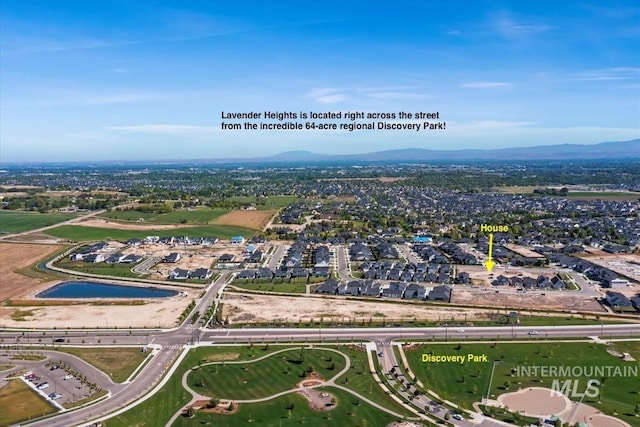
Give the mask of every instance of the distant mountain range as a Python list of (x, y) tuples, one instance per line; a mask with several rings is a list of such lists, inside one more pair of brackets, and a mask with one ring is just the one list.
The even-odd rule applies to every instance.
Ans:
[[(619, 160), (640, 159), (640, 138), (628, 141), (606, 142), (594, 144), (569, 144), (493, 149), (436, 150), (419, 148), (407, 148), (357, 154), (334, 155), (314, 153), (309, 151), (291, 151), (269, 156), (249, 158), (234, 158), (154, 160), (136, 160), (35, 163), (30, 165), (68, 166), (75, 165), (80, 166), (90, 164), (98, 167), (104, 165), (166, 165), (207, 164), (230, 165), (255, 164), (285, 164), (292, 165), (299, 164), (400, 163), (457, 162), (490, 161), (532, 161), (605, 160)], [(26, 165), (30, 163), (15, 163), (14, 165)]]
[(479, 160), (483, 161), (528, 160), (576, 160), (621, 159), (640, 158), (640, 138), (628, 141), (606, 142), (589, 145), (569, 144), (493, 149), (436, 150), (417, 148), (408, 148), (358, 154), (338, 155), (328, 155), (315, 153), (307, 151), (294, 151), (281, 153), (273, 156), (247, 159), (217, 159), (212, 162), (236, 162), (240, 163), (273, 162), (346, 162), (352, 161), (363, 162), (418, 162), (441, 161), (470, 161)]

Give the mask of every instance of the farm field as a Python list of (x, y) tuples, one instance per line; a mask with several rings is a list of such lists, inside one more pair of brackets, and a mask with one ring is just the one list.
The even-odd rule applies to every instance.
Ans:
[(233, 202), (243, 203), (248, 205), (255, 204), (258, 210), (271, 210), (285, 207), (300, 200), (300, 197), (288, 195), (282, 195), (278, 196), (270, 196), (267, 198), (261, 198), (245, 196), (240, 196), (232, 197), (229, 199)]
[(213, 220), (229, 212), (227, 209), (208, 209), (196, 209), (191, 211), (186, 209), (176, 210), (165, 213), (150, 213), (131, 210), (123, 210), (125, 211), (114, 210), (100, 214), (99, 217), (107, 218), (120, 221), (131, 221), (138, 222), (141, 218), (143, 223), (160, 224), (195, 224), (202, 225), (211, 224)]
[[(19, 244), (15, 243), (0, 243), (0, 251), (3, 255), (3, 260), (0, 264), (0, 274), (3, 284), (9, 283), (13, 286), (0, 286), (0, 301), (5, 301), (12, 298), (24, 296), (43, 287), (43, 283), (48, 278), (30, 277), (20, 274), (19, 271), (58, 251), (62, 250), (64, 246), (58, 245)], [(0, 315), (7, 314), (2, 310), (6, 309), (0, 309)]]
[(72, 219), (77, 217), (77, 214), (51, 213), (21, 212), (17, 211), (0, 211), (0, 234), (26, 232), (24, 231), (34, 230), (43, 227), (52, 225)]
[[(470, 409), (473, 402), (478, 402), (487, 394), (493, 365), (497, 361), (489, 394), (492, 399), (503, 393), (529, 387), (545, 387), (550, 388), (554, 379), (565, 380), (561, 378), (514, 377), (512, 369), (521, 366), (616, 366), (620, 367), (629, 366), (636, 362), (626, 362), (608, 353), (604, 345), (592, 343), (510, 343), (501, 342), (482, 344), (423, 344), (418, 350), (406, 352), (407, 358), (412, 370), (428, 389), (432, 389), (443, 398), (452, 400), (464, 407)], [(586, 397), (583, 402), (612, 416), (615, 411), (622, 420), (632, 423), (637, 422), (633, 414), (635, 404), (640, 402), (640, 377), (612, 377), (605, 380), (599, 396), (594, 398)], [(422, 362), (422, 354), (438, 355), (461, 355), (466, 357), (469, 353), (487, 356), (488, 362), (472, 363), (438, 363)], [(640, 357), (640, 342), (624, 343), (618, 351), (628, 351), (635, 357)], [(580, 378), (581, 388), (589, 378)], [(618, 349), (618, 344), (614, 344), (614, 348)]]
[(215, 219), (212, 223), (220, 225), (239, 226), (258, 230), (262, 230), (267, 225), (269, 221), (277, 212), (276, 210), (233, 210)]
[(143, 238), (151, 235), (163, 237), (170, 236), (205, 237), (214, 236), (224, 240), (236, 235), (252, 236), (256, 231), (241, 227), (213, 225), (205, 226), (199, 226), (177, 229), (161, 229), (133, 230), (127, 230), (69, 225), (64, 225), (46, 231), (46, 234), (56, 237), (73, 241), (114, 240), (119, 240), (124, 241), (130, 238)]
[(2, 416), (0, 416), (0, 426), (9, 426), (21, 421), (53, 413), (57, 411), (54, 407), (50, 405), (26, 384), (22, 380), (14, 379), (5, 386), (0, 389), (0, 408), (2, 408)]

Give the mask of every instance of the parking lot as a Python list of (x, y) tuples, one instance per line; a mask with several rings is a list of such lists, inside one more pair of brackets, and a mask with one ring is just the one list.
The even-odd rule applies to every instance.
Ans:
[[(2, 353), (0, 357), (0, 365), (15, 366), (15, 368), (2, 372), (2, 379), (7, 380), (13, 378), (19, 378), (27, 384), (43, 398), (59, 408), (65, 407), (70, 408), (75, 403), (88, 397), (96, 392), (82, 378), (83, 374), (73, 367), (53, 358), (40, 361), (12, 359), (10, 353)], [(3, 380), (0, 387), (6, 384)]]

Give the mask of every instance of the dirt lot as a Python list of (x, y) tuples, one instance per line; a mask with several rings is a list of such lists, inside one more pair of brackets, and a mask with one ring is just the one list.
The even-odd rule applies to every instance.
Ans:
[(440, 307), (407, 303), (394, 304), (371, 301), (360, 301), (341, 299), (329, 299), (318, 297), (287, 297), (263, 295), (255, 296), (226, 293), (223, 302), (223, 317), (227, 317), (231, 323), (248, 322), (246, 321), (267, 322), (279, 319), (283, 321), (294, 322), (302, 319), (306, 321), (312, 318), (316, 321), (322, 319), (327, 320), (332, 317), (341, 317), (345, 320), (349, 318), (359, 320), (373, 318), (374, 320), (391, 319), (398, 320), (403, 319), (408, 320), (414, 317), (421, 319), (428, 319), (433, 321), (454, 319), (459, 320), (487, 319), (486, 310)]
[(178, 296), (165, 298), (159, 301), (150, 299), (146, 305), (116, 305), (102, 306), (84, 305), (35, 307), (21, 307), (22, 310), (30, 310), (33, 315), (24, 317), (20, 320), (13, 320), (8, 312), (16, 309), (0, 308), (0, 325), (7, 327), (34, 328), (69, 327), (73, 328), (88, 327), (117, 327), (121, 328), (136, 327), (172, 327), (183, 310), (192, 299), (197, 297), (198, 293), (191, 291), (186, 291), (189, 297), (182, 297)]
[(525, 257), (538, 258), (544, 258), (544, 256), (527, 248), (526, 247), (514, 244), (506, 244), (505, 247), (510, 250), (520, 255)]
[(9, 299), (31, 293), (35, 289), (40, 289), (48, 287), (39, 279), (24, 276), (15, 272), (15, 270), (26, 267), (51, 254), (63, 248), (61, 245), (44, 245), (32, 244), (0, 243), (0, 250), (2, 257), (2, 262), (0, 262), (0, 301), (5, 301)]
[[(122, 327), (137, 326), (142, 327), (173, 326), (181, 312), (191, 300), (199, 295), (199, 291), (180, 290), (187, 292), (188, 297), (176, 296), (160, 300), (150, 299), (146, 305), (114, 305), (104, 306), (82, 305), (33, 307), (32, 306), (10, 307), (0, 307), (0, 324), (7, 327), (83, 327), (104, 327), (105, 325)], [(32, 264), (64, 247), (60, 245), (49, 245), (0, 243), (0, 252), (4, 255), (0, 267), (0, 301), (11, 299), (29, 300), (34, 298), (35, 294), (54, 285), (58, 281), (44, 281), (19, 274), (14, 271)], [(18, 310), (29, 311), (33, 314), (15, 320), (10, 316)]]
[(600, 304), (591, 297), (583, 297), (576, 295), (559, 293), (550, 291), (546, 292), (532, 291), (525, 294), (515, 293), (507, 293), (503, 292), (499, 289), (489, 289), (485, 292), (477, 292), (465, 291), (463, 288), (457, 287), (453, 293), (451, 303), (463, 305), (472, 305), (493, 306), (499, 308), (507, 307), (524, 309), (537, 307), (552, 310), (567, 310), (601, 312), (605, 311)]
[(253, 211), (249, 210), (234, 210), (219, 217), (212, 221), (213, 224), (222, 225), (238, 226), (257, 230), (261, 230), (270, 220), (276, 213), (276, 211), (268, 210), (257, 210)]
[(610, 269), (622, 275), (640, 282), (640, 255), (636, 254), (610, 254), (602, 251), (595, 256), (580, 256), (590, 262)]

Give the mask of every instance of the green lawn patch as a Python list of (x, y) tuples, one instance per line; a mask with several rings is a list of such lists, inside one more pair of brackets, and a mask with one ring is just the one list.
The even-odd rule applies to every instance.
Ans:
[(72, 219), (78, 216), (77, 214), (53, 213), (40, 213), (32, 212), (10, 211), (0, 211), (0, 234), (5, 233), (15, 233), (38, 229), (39, 228), (52, 225)]
[(125, 230), (69, 225), (65, 225), (45, 231), (48, 235), (73, 241), (116, 240), (124, 241), (130, 238), (144, 238), (150, 235), (164, 237), (178, 236), (195, 237), (207, 237), (214, 236), (223, 239), (227, 239), (236, 235), (252, 235), (256, 232), (242, 227), (217, 225), (199, 226), (178, 229), (162, 230), (157, 230), (153, 229), (145, 230)]
[(119, 383), (125, 381), (145, 359), (148, 353), (143, 353), (139, 347), (131, 348), (127, 347), (115, 348), (82, 348), (78, 347), (74, 348), (66, 347), (62, 347), (57, 350), (74, 355), (84, 360), (109, 375), (113, 381)]
[(63, 258), (55, 263), (54, 265), (61, 268), (72, 270), (89, 274), (136, 278), (144, 278), (149, 275), (142, 275), (132, 272), (132, 268), (136, 265), (130, 264), (100, 263), (90, 263), (82, 261), (73, 261), (67, 258)]
[(311, 349), (298, 349), (285, 351), (256, 362), (246, 363), (217, 362), (212, 365), (207, 365), (193, 371), (188, 377), (188, 382), (192, 389), (200, 393), (213, 397), (228, 399), (254, 399), (266, 397), (293, 388), (313, 372), (319, 374), (323, 379), (327, 380), (338, 373), (345, 365), (345, 359), (339, 354), (319, 348)]
[(334, 425), (343, 427), (384, 426), (398, 419), (369, 405), (344, 391), (329, 387), (319, 389), (320, 391), (329, 393), (335, 397), (337, 406), (332, 410), (319, 412), (311, 410), (307, 399), (298, 394), (292, 393), (266, 402), (251, 404), (238, 404), (238, 411), (232, 415), (197, 412), (194, 418), (179, 417), (173, 425), (175, 427), (182, 427), (208, 424), (222, 427), (226, 426), (233, 427), (244, 425), (269, 426), (279, 426), (288, 427), (302, 425), (323, 427)]
[[(618, 367), (639, 366), (637, 362), (626, 362), (608, 353), (605, 345), (586, 343), (515, 343), (499, 342), (483, 344), (425, 344), (415, 351), (407, 351), (406, 355), (412, 370), (426, 387), (433, 390), (445, 399), (454, 401), (465, 408), (471, 409), (471, 404), (486, 396), (489, 385), (493, 363), (497, 361), (490, 391), (490, 397), (494, 398), (503, 393), (529, 387), (552, 387), (553, 380), (560, 380), (562, 384), (567, 379), (577, 379), (583, 391), (589, 378), (565, 378), (522, 376), (528, 372), (517, 371), (518, 367), (543, 366), (587, 367), (613, 366)], [(615, 411), (621, 419), (631, 423), (637, 422), (633, 414), (635, 404), (640, 402), (640, 377), (613, 376), (609, 378), (594, 378), (605, 384), (600, 387), (601, 395), (594, 398), (585, 397), (583, 403), (593, 406), (611, 416)], [(486, 355), (488, 362), (429, 362), (422, 362), (422, 354), (461, 356), (466, 358), (468, 354)]]
[(351, 369), (338, 379), (336, 383), (352, 389), (361, 395), (397, 413), (412, 417), (416, 415), (409, 411), (405, 407), (399, 404), (388, 395), (375, 380), (369, 369), (368, 359), (366, 351), (357, 351), (344, 345), (343, 347), (336, 347), (336, 349), (348, 355), (351, 361)]
[(0, 426), (7, 426), (22, 421), (50, 414), (58, 411), (43, 399), (33, 390), (21, 380), (16, 379), (9, 382), (9, 384), (0, 389), (0, 409), (1, 407)]

